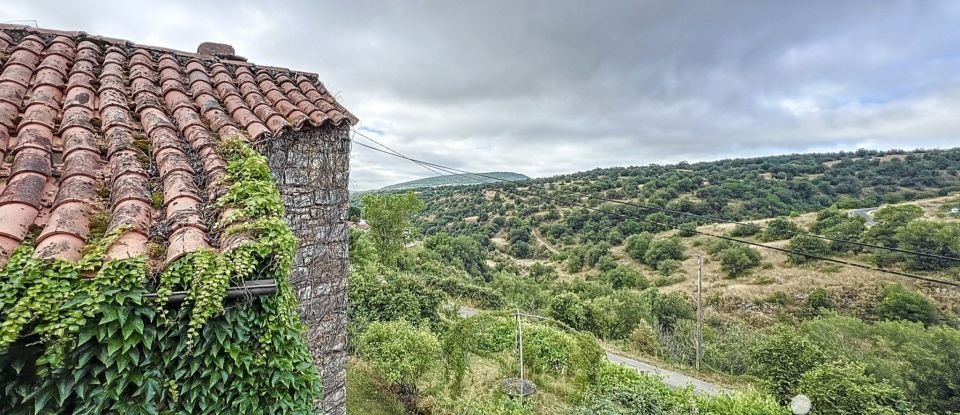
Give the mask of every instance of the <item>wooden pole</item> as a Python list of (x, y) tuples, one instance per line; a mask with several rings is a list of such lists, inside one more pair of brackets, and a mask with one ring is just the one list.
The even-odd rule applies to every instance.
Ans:
[(697, 261), (697, 299), (696, 297), (697, 317), (695, 338), (696, 346), (696, 370), (699, 372), (701, 364), (702, 354), (702, 274), (701, 254), (694, 254)]
[(519, 388), (520, 386), (519, 394), (519, 398), (521, 406), (523, 405), (524, 385), (524, 373), (523, 350), (523, 338), (521, 318), (521, 314), (519, 308), (517, 308), (516, 313), (518, 332), (518, 339), (519, 361), (520, 366), (519, 369), (520, 377)]

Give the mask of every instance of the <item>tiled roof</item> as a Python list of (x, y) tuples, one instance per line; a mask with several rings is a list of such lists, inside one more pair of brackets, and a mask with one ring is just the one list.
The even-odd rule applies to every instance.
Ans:
[(214, 54), (193, 54), (85, 34), (0, 25), (0, 253), (0, 265), (5, 264), (14, 249), (33, 231), (38, 231), (35, 254), (41, 257), (79, 260), (93, 228), (106, 226), (106, 232), (122, 227), (127, 229), (108, 250), (109, 258), (123, 258), (145, 254), (151, 237), (161, 234), (166, 264), (191, 251), (212, 247), (226, 248), (241, 241), (220, 240), (209, 233), (210, 215), (207, 205), (226, 190), (221, 180), (227, 164), (215, 150), (217, 141), (239, 134), (255, 141), (297, 130), (356, 123), (356, 118), (338, 104), (313, 74), (246, 63), (228, 45), (206, 44), (200, 48)]

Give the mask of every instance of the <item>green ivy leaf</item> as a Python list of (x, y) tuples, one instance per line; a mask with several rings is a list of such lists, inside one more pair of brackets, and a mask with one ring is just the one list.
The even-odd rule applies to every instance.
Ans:
[(121, 349), (123, 345), (123, 339), (115, 337), (113, 337), (108, 340), (107, 350), (107, 354), (111, 357), (115, 355), (117, 351)]

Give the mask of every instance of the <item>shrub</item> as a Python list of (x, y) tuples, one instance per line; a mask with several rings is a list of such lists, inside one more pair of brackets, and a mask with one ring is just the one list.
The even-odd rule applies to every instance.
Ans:
[(787, 239), (801, 232), (801, 228), (793, 222), (784, 218), (776, 218), (768, 223), (767, 227), (760, 237), (761, 240), (768, 242)]
[(734, 228), (730, 233), (730, 236), (735, 237), (748, 237), (753, 236), (760, 232), (760, 227), (756, 225), (752, 224), (737, 224)]
[(787, 415), (791, 413), (789, 409), (778, 404), (777, 400), (769, 396), (752, 390), (745, 392), (737, 392), (729, 394), (721, 394), (715, 397), (698, 397), (699, 414), (704, 415)]
[(669, 276), (681, 269), (682, 265), (679, 260), (671, 259), (661, 260), (657, 265), (656, 268), (659, 273), (664, 276)]
[(731, 247), (736, 246), (733, 242), (725, 239), (710, 239), (706, 244), (705, 249), (707, 253), (711, 255), (715, 255), (724, 250)]
[(762, 258), (760, 252), (752, 248), (744, 246), (736, 246), (724, 250), (720, 252), (721, 268), (729, 277), (735, 278), (746, 274), (752, 268), (759, 266)]
[[(825, 257), (829, 255), (831, 251), (828, 241), (808, 235), (802, 234), (793, 237), (787, 245), (787, 249), (801, 253), (816, 256)], [(788, 257), (790, 261), (795, 264), (802, 264), (817, 260), (806, 255), (789, 253)]]
[(650, 301), (652, 314), (661, 328), (667, 331), (671, 331), (678, 321), (682, 319), (691, 319), (695, 317), (695, 313), (687, 298), (679, 293), (662, 294), (651, 289), (644, 292), (647, 295), (653, 294)]
[(643, 262), (655, 268), (659, 269), (658, 265), (661, 261), (670, 260), (681, 260), (685, 258), (682, 246), (678, 238), (667, 238), (663, 239), (657, 239), (652, 241), (643, 257)]
[(538, 371), (548, 371), (558, 374), (577, 373), (573, 370), (577, 367), (579, 356), (582, 350), (577, 338), (556, 328), (539, 325), (525, 325), (523, 332), (523, 341), (524, 361), (526, 365)]
[(641, 374), (633, 369), (611, 363), (604, 363), (599, 366), (595, 382), (587, 388), (580, 403), (571, 413), (576, 415), (619, 414), (649, 414), (694, 413), (692, 392), (688, 389), (671, 389), (657, 377)]
[(781, 402), (790, 398), (801, 377), (804, 373), (822, 363), (824, 359), (822, 350), (806, 337), (798, 333), (792, 328), (779, 325), (771, 335), (764, 338), (749, 351), (754, 361), (752, 372), (765, 382), (770, 390)]
[(437, 328), (440, 323), (439, 308), (443, 301), (443, 293), (425, 285), (422, 279), (413, 276), (398, 274), (400, 275), (373, 276), (360, 273), (350, 273), (349, 312), (350, 323), (358, 330), (363, 331), (363, 325), (369, 322), (399, 320), (405, 320), (417, 325), (429, 324)]
[(586, 321), (586, 312), (584, 302), (576, 293), (564, 292), (556, 296), (549, 306), (549, 316), (570, 326), (579, 329), (585, 325)]
[(510, 251), (511, 255), (517, 258), (529, 258), (533, 253), (533, 249), (526, 241), (518, 240), (511, 245)]
[(634, 259), (642, 262), (645, 255), (650, 244), (653, 240), (653, 235), (648, 232), (644, 232), (628, 237), (626, 240), (625, 250), (630, 257)]
[(626, 266), (621, 266), (616, 267), (601, 274), (601, 279), (611, 284), (612, 287), (617, 290), (625, 288), (631, 288), (644, 289), (649, 286), (649, 282), (638, 272)]
[(796, 391), (806, 395), (810, 398), (817, 413), (844, 415), (875, 414), (910, 414), (909, 406), (901, 392), (886, 382), (880, 381), (866, 374), (863, 366), (857, 363), (831, 362), (819, 366), (803, 374)]
[(885, 287), (876, 311), (878, 316), (883, 319), (890, 320), (904, 320), (923, 323), (925, 325), (929, 325), (938, 322), (940, 318), (940, 314), (936, 306), (920, 293), (910, 290), (898, 283), (898, 284)]
[(824, 288), (818, 287), (811, 291), (808, 295), (806, 300), (806, 304), (809, 309), (815, 312), (818, 312), (825, 309), (830, 309), (833, 305), (828, 293)]
[[(960, 257), (960, 223), (952, 222), (938, 222), (922, 220), (914, 220), (896, 232), (900, 247), (909, 250), (926, 252), (951, 257)], [(907, 256), (907, 267), (914, 270), (937, 270), (957, 265), (953, 261), (915, 256)]]
[(615, 259), (611, 254), (607, 254), (600, 257), (597, 263), (597, 268), (602, 272), (610, 271), (617, 267), (616, 257)]
[(658, 332), (647, 321), (640, 320), (637, 325), (630, 334), (630, 343), (633, 348), (640, 353), (656, 357), (660, 355), (660, 345)]
[(408, 408), (415, 407), (419, 395), (416, 383), (436, 361), (440, 351), (440, 342), (429, 330), (415, 327), (405, 321), (401, 320), (390, 322), (379, 322), (371, 324), (360, 336), (358, 348), (360, 354), (378, 373), (383, 380), (396, 388)]

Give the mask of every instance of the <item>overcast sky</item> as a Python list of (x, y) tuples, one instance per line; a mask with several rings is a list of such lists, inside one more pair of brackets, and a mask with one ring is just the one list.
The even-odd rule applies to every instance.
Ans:
[[(0, 2), (0, 21), (38, 20), (40, 27), (75, 30), (190, 51), (203, 41), (227, 42), (252, 62), (314, 72), (361, 121), (361, 131), (412, 157), (473, 171), (514, 171), (537, 177), (602, 167), (692, 161), (798, 152), (870, 149), (960, 147), (960, 1), (565, 1), (335, 1), (288, 2), (112, 1), (31, 1)], [(366, 189), (430, 175), (418, 166), (355, 146), (353, 151), (351, 188)]]

